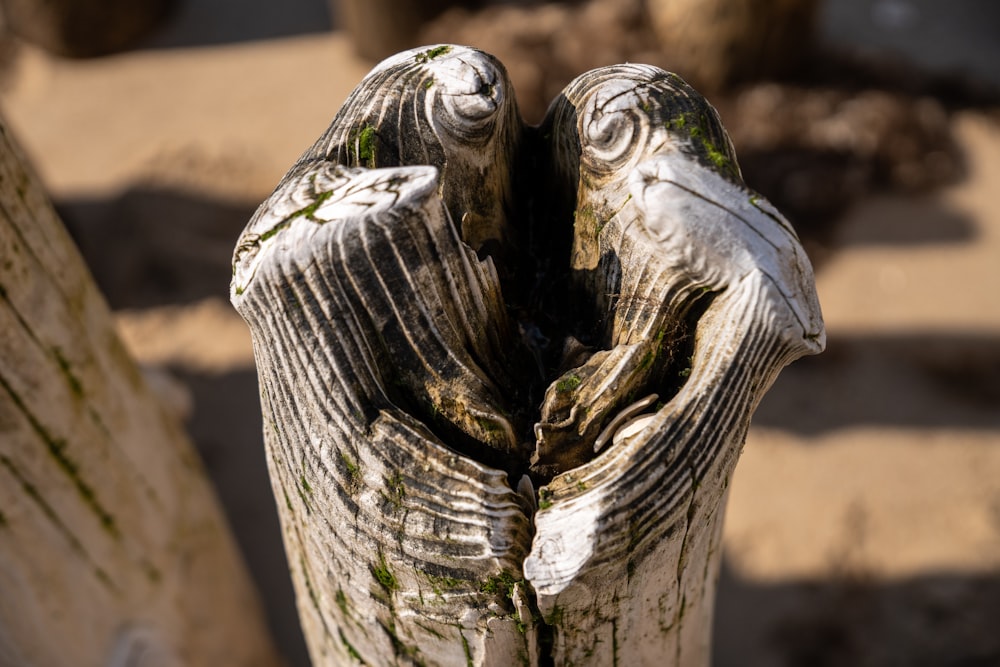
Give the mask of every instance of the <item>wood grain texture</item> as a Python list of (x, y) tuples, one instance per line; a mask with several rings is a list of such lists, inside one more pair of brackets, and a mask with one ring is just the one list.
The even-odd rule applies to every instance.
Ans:
[(566, 87), (539, 129), (522, 126), (502, 67), (487, 54), (452, 45), (400, 53), (378, 66), (350, 97), (330, 128), (294, 167), (247, 227), (234, 256), (233, 302), (251, 326), (261, 384), (269, 461), (310, 650), (317, 664), (558, 664), (706, 664), (725, 494), (753, 409), (782, 366), (825, 345), (809, 263), (787, 220), (743, 184), (734, 152), (713, 108), (676, 76), (648, 66), (619, 66), (590, 71)]
[(353, 658), (371, 664), (518, 664), (534, 653), (530, 615), (525, 617), (522, 566), (530, 541), (529, 502), (510, 488), (506, 471), (481, 464), (480, 457), (498, 462), (521, 447), (511, 417), (511, 395), (516, 392), (504, 350), (511, 333), (492, 258), (481, 259), (459, 236), (455, 220), (474, 220), (465, 230), (477, 238), (501, 239), (505, 223), (503, 204), (509, 197), (504, 161), (516, 148), (517, 122), (502, 69), (485, 54), (451, 47), (400, 54), (375, 70), (350, 97), (329, 130), (299, 162), (247, 227), (235, 255), (234, 303), (251, 325), (261, 383), (268, 453), (307, 642), (316, 664), (345, 664)]
[[(781, 367), (796, 357), (823, 349), (823, 329), (810, 266), (789, 224), (762, 199), (742, 186), (735, 156), (713, 108), (674, 75), (646, 66), (616, 66), (590, 72), (572, 82), (550, 113), (550, 129), (564, 174), (578, 183), (572, 264), (578, 298), (597, 304), (591, 315), (604, 347), (547, 394), (573, 406), (568, 419), (541, 430), (538, 447), (543, 454), (551, 431), (573, 433), (572, 441), (591, 440), (593, 415), (620, 410), (637, 397), (656, 392), (665, 403), (620, 427), (598, 457), (559, 473), (544, 490), (548, 506), (535, 516), (536, 535), (524, 569), (543, 616), (559, 626), (554, 654), (557, 664), (656, 664), (667, 655), (678, 665), (707, 665), (724, 497), (753, 409)], [(686, 348), (675, 347), (678, 336), (691, 338)]]
[(0, 665), (14, 665), (144, 667), (236, 665), (262, 667), (278, 664), (249, 578), (196, 453), (177, 422), (160, 406), (116, 334), (109, 311), (73, 243), (17, 147), (0, 122), (0, 502)]

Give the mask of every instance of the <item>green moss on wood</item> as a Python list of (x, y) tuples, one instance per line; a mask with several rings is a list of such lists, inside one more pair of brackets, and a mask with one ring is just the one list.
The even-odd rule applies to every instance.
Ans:
[(338, 629), (338, 634), (341, 642), (351, 658), (363, 665), (366, 664), (359, 653), (347, 639), (342, 630)]
[(583, 233), (592, 232), (593, 236), (599, 235), (605, 225), (605, 221), (600, 218), (594, 208), (589, 206), (586, 206), (574, 211), (574, 222), (576, 229)]
[(436, 629), (429, 625), (418, 620), (413, 623), (425, 632), (436, 638), (436, 639), (443, 640), (447, 639), (447, 637)]
[(523, 580), (518, 578), (507, 572), (502, 572), (498, 574), (490, 576), (480, 584), (480, 591), (490, 595), (498, 595), (508, 600), (512, 600), (514, 592), (515, 585)]
[(52, 351), (60, 370), (72, 393), (81, 399), (84, 394), (84, 389), (81, 382), (72, 371), (70, 364), (63, 354), (61, 348), (55, 347)]
[(335, 593), (335, 602), (345, 618), (349, 615), (348, 612), (348, 601), (346, 595), (342, 589), (339, 587)]
[(419, 659), (420, 649), (417, 647), (409, 645), (402, 641), (399, 637), (396, 630), (394, 621), (390, 619), (388, 623), (378, 620), (379, 625), (389, 638), (396, 656), (405, 658), (407, 662), (418, 667), (422, 667), (426, 664)]
[[(315, 216), (316, 211), (328, 200), (332, 197), (334, 191), (323, 191), (315, 193), (312, 203), (292, 213), (286, 220), (290, 221), (300, 217), (304, 217), (310, 221), (322, 224), (324, 221)], [(262, 240), (266, 237), (262, 236)]]
[(394, 508), (398, 510), (402, 507), (406, 494), (406, 488), (401, 474), (397, 471), (391, 477), (385, 478), (385, 483), (389, 493), (386, 498)]
[(442, 598), (445, 590), (450, 590), (465, 589), (467, 584), (465, 580), (447, 576), (437, 576), (421, 571), (417, 571), (426, 578), (431, 585), (432, 591), (438, 598)]
[(372, 168), (376, 166), (377, 137), (376, 128), (371, 125), (366, 125), (359, 133), (357, 139), (358, 162)]
[[(324, 221), (315, 216), (316, 211), (333, 195), (333, 191), (322, 191), (315, 194), (312, 202), (306, 206), (292, 213), (282, 220), (263, 232), (255, 239), (248, 241), (246, 245), (258, 245), (274, 237), (281, 231), (290, 226), (293, 220), (302, 217), (323, 225)], [(244, 292), (244, 288), (238, 285), (236, 289), (236, 294), (239, 295)]]
[(553, 627), (561, 627), (563, 622), (564, 613), (564, 609), (558, 605), (554, 605), (552, 611), (546, 616), (543, 619), (546, 624)]
[(469, 642), (460, 629), (459, 630), (459, 635), (461, 638), (464, 652), (466, 660), (466, 667), (474, 667), (474, 663)]
[(307, 494), (304, 488), (297, 486), (296, 491), (305, 509), (307, 514), (311, 514), (312, 509), (310, 499)]
[(99, 501), (93, 489), (83, 478), (75, 461), (70, 458), (65, 450), (67, 445), (65, 440), (53, 437), (28, 408), (23, 400), (4, 379), (0, 376), (0, 384), (20, 411), (25, 417), (38, 438), (45, 444), (46, 450), (57, 466), (69, 479), (86, 506), (94, 513), (102, 527), (114, 538), (119, 539), (120, 534), (113, 517), (110, 513)]
[(541, 487), (538, 491), (538, 495), (539, 499), (538, 506), (540, 510), (548, 509), (552, 504), (552, 494), (550, 490), (545, 487)]
[(86, 551), (82, 543), (63, 521), (53, 508), (46, 500), (36, 486), (25, 477), (15, 463), (8, 457), (0, 454), (0, 463), (17, 481), (25, 495), (32, 500), (49, 521), (55, 526), (68, 542), (72, 549), (92, 566), (95, 577), (116, 594), (119, 592), (109, 576), (102, 568), (97, 565)]
[(571, 374), (562, 378), (557, 382), (556, 387), (557, 392), (562, 393), (567, 393), (579, 387), (582, 382), (581, 378), (575, 374)]
[(380, 552), (378, 561), (371, 569), (373, 575), (378, 584), (384, 589), (387, 594), (391, 594), (399, 589), (399, 584), (395, 576), (389, 567), (385, 559), (384, 554)]
[(362, 475), (360, 467), (347, 453), (340, 451), (340, 458), (345, 468), (348, 479), (348, 484), (351, 489), (356, 489), (360, 486), (362, 479)]
[(713, 123), (706, 111), (697, 112), (691, 111), (686, 111), (670, 118), (666, 122), (667, 128), (675, 133), (687, 138), (695, 152), (722, 175), (736, 181), (740, 180), (739, 170), (727, 147), (717, 144), (713, 139), (712, 126), (718, 123)]
[(693, 361), (693, 356), (688, 356), (686, 360), (685, 366), (678, 372), (678, 377), (685, 379), (689, 377), (692, 371)]
[(441, 45), (416, 54), (415, 59), (416, 63), (425, 64), (438, 57), (446, 54), (451, 51), (452, 47), (449, 45)]
[(300, 555), (299, 562), (304, 582), (306, 586), (309, 599), (312, 605), (319, 616), (323, 618), (323, 613), (318, 596), (313, 586), (310, 578), (305, 560), (304, 555)]

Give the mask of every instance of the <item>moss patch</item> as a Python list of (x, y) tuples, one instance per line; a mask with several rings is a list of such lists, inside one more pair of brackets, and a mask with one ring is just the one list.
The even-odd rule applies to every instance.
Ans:
[(426, 577), (431, 586), (433, 593), (440, 598), (443, 597), (444, 591), (449, 590), (466, 590), (466, 581), (458, 578), (447, 576), (438, 576), (420, 571), (419, 573)]
[(451, 51), (452, 47), (449, 45), (440, 45), (417, 54), (414, 60), (418, 63), (425, 64), (438, 57), (446, 54)]
[(552, 495), (551, 491), (544, 487), (538, 489), (538, 506), (540, 510), (547, 509), (552, 506)]
[(360, 466), (345, 452), (340, 452), (340, 457), (341, 461), (344, 466), (347, 476), (347, 481), (351, 490), (355, 490), (361, 485), (362, 477)]
[(466, 667), (474, 667), (474, 663), (472, 655), (470, 646), (467, 639), (459, 628), (459, 635), (461, 638), (464, 652), (466, 660)]
[(377, 137), (376, 128), (371, 125), (366, 125), (359, 133), (357, 139), (357, 152), (358, 162), (372, 168), (376, 166)]
[(669, 130), (688, 139), (692, 148), (703, 161), (714, 168), (721, 175), (735, 181), (740, 181), (739, 169), (726, 146), (718, 144), (715, 140), (717, 132), (713, 132), (713, 123), (706, 111), (699, 112), (689, 111), (672, 117), (666, 121), (666, 125)]
[[(299, 217), (304, 217), (310, 220), (321, 224), (326, 222), (315, 217), (315, 213), (326, 201), (332, 197), (334, 191), (323, 191), (315, 194), (315, 197), (311, 203), (301, 209), (292, 213), (287, 220), (290, 221)], [(261, 240), (264, 240), (263, 235)]]
[(346, 619), (348, 615), (348, 601), (346, 595), (341, 588), (338, 588), (335, 594), (335, 602), (340, 611)]
[(406, 488), (401, 473), (395, 472), (392, 477), (386, 479), (386, 486), (389, 491), (389, 500), (393, 506), (397, 509), (401, 507), (406, 495)]
[(556, 387), (557, 392), (562, 393), (567, 393), (579, 387), (582, 382), (581, 378), (574, 374), (572, 374), (561, 379), (557, 382)]
[[(254, 239), (249, 239), (237, 249), (237, 254), (248, 247), (252, 247), (270, 239), (286, 228), (290, 226), (291, 222), (298, 218), (303, 217), (317, 223), (322, 224), (326, 222), (314, 216), (316, 212), (333, 194), (332, 190), (315, 193), (313, 201), (306, 206), (294, 212), (259, 235)], [(235, 291), (238, 296), (244, 292), (243, 287), (237, 286)]]
[(386, 562), (384, 555), (380, 551), (378, 562), (372, 566), (371, 571), (377, 582), (385, 591), (387, 594), (391, 594), (400, 588), (398, 581)]
[(501, 572), (500, 574), (489, 577), (480, 584), (480, 591), (492, 595), (499, 595), (509, 600), (512, 599), (515, 585), (523, 580), (517, 578), (511, 574), (506, 572)]
[(425, 663), (418, 658), (420, 651), (419, 647), (411, 646), (403, 642), (398, 635), (395, 627), (395, 623), (391, 620), (387, 623), (378, 619), (378, 624), (386, 634), (391, 642), (394, 653), (397, 657), (401, 657), (405, 658), (407, 663), (415, 665), (417, 667), (422, 667)]

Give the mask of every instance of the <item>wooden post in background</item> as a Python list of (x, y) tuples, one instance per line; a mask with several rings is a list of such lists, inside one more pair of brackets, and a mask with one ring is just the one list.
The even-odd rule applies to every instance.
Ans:
[(107, 307), (83, 261), (17, 146), (0, 122), (0, 665), (147, 667), (232, 665), (266, 667), (279, 664), (263, 622), (258, 599), (200, 462), (183, 431), (149, 391), (137, 367), (118, 338)]
[(670, 67), (704, 91), (716, 91), (748, 79), (789, 75), (801, 67), (815, 47), (815, 24), (820, 5), (816, 0), (772, 0), (766, 3), (755, 0), (646, 0), (646, 9), (651, 27)]

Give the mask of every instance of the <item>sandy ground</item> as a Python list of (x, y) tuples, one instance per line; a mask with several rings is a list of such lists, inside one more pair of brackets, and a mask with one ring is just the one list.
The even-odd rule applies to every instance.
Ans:
[[(964, 163), (964, 178), (949, 187), (917, 196), (879, 194), (854, 204), (836, 226), (816, 278), (829, 332), (828, 352), (796, 363), (784, 372), (759, 409), (732, 488), (725, 532), (724, 568), (717, 610), (716, 665), (1000, 665), (1000, 312), (1000, 126), (988, 114), (966, 110), (951, 117), (952, 131)], [(5, 73), (0, 106), (8, 124), (28, 151), (114, 308), (123, 336), (140, 362), (165, 370), (186, 389), (189, 430), (204, 458), (260, 589), (274, 633), (291, 666), (306, 665), (263, 459), (256, 380), (247, 329), (226, 301), (233, 243), (252, 212), (302, 150), (326, 127), (339, 105), (372, 64), (356, 58), (339, 32), (304, 33), (303, 24), (271, 24), (271, 33), (234, 32), (220, 39), (199, 38), (189, 11), (143, 50), (87, 62), (67, 62), (25, 47)], [(329, 18), (314, 7), (316, 22)]]

